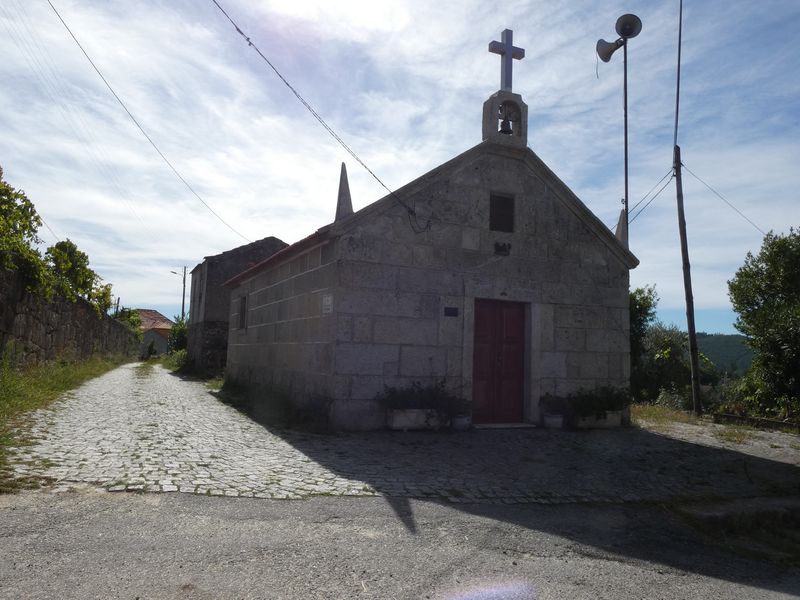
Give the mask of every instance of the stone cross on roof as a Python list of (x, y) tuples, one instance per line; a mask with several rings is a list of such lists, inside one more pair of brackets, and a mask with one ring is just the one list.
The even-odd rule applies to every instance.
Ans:
[(502, 42), (494, 41), (490, 42), (488, 49), (491, 52), (501, 55), (501, 90), (512, 91), (512, 59), (521, 60), (525, 55), (525, 49), (513, 47), (513, 32), (509, 29), (505, 29), (501, 35)]

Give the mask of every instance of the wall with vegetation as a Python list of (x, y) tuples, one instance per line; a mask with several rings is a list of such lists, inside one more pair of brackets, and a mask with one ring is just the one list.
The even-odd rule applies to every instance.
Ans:
[(22, 365), (36, 364), (59, 357), (66, 357), (71, 359), (86, 358), (93, 355), (113, 353), (128, 354), (135, 352), (138, 342), (133, 332), (120, 322), (99, 312), (91, 303), (80, 297), (71, 302), (55, 296), (49, 302), (38, 294), (26, 292), (22, 276), (16, 271), (0, 268), (0, 349), (10, 348), (12, 362)]

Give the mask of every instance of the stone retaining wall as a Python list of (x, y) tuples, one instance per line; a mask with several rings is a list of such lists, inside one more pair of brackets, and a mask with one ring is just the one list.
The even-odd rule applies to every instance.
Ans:
[(87, 358), (96, 354), (130, 354), (135, 352), (138, 344), (133, 333), (121, 323), (105, 315), (98, 315), (90, 303), (82, 299), (72, 303), (58, 297), (49, 302), (39, 297), (25, 292), (21, 279), (16, 272), (0, 268), (0, 350), (10, 347), (14, 363), (22, 365), (38, 364), (62, 356), (78, 359)]

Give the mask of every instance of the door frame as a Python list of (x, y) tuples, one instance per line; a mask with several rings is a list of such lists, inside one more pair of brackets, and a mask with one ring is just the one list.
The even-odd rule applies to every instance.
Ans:
[(475, 317), (475, 306), (477, 301), (482, 300), (501, 303), (505, 302), (523, 305), (523, 340), (522, 423), (536, 422), (538, 418), (538, 410), (532, 400), (532, 388), (538, 386), (532, 386), (532, 377), (531, 360), (533, 355), (531, 343), (532, 339), (532, 324), (534, 313), (529, 299), (517, 299), (505, 297), (494, 297), (474, 296), (465, 298), (464, 340), (464, 349), (462, 363), (462, 371), (465, 375), (465, 384), (464, 389), (465, 395), (472, 402), (474, 397), (473, 376), (474, 353)]

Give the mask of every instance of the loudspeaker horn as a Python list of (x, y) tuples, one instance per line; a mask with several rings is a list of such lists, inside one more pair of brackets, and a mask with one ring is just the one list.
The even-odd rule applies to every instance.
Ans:
[(608, 42), (602, 39), (597, 41), (596, 50), (598, 57), (604, 62), (609, 62), (613, 54), (622, 44), (622, 39), (615, 42)]
[(618, 18), (615, 28), (620, 37), (624, 39), (629, 39), (637, 36), (641, 31), (642, 27), (642, 23), (639, 17), (633, 14), (625, 14)]

